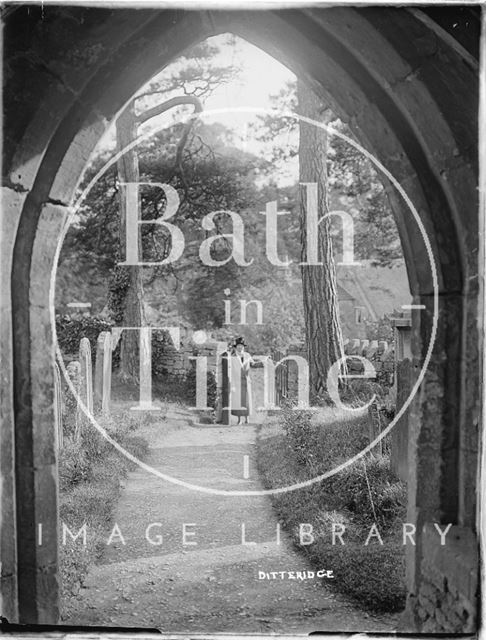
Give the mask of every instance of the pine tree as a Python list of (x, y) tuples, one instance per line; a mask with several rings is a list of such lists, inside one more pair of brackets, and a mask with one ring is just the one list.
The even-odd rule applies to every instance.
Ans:
[[(339, 318), (335, 263), (333, 257), (329, 218), (323, 218), (318, 227), (319, 260), (323, 265), (301, 265), (306, 340), (310, 376), (310, 394), (319, 394), (327, 388), (327, 377), (330, 367), (344, 355), (343, 341)], [(306, 213), (307, 209), (307, 188), (302, 183), (317, 183), (317, 208), (320, 219), (328, 212), (327, 195), (327, 154), (328, 136), (326, 130), (300, 120), (299, 131), (299, 177), (301, 185), (300, 216), (301, 244), (301, 263), (307, 263)], [(315, 94), (302, 82), (298, 80), (298, 104), (299, 114), (326, 124), (332, 119), (332, 111), (324, 108)]]

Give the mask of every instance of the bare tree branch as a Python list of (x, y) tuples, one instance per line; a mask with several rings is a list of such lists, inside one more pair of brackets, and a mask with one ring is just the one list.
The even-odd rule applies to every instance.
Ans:
[(172, 108), (185, 104), (193, 104), (195, 108), (195, 113), (200, 113), (203, 109), (200, 101), (197, 97), (191, 96), (179, 96), (170, 99), (152, 108), (147, 110), (138, 116), (136, 121), (138, 125), (144, 124), (146, 122), (150, 119), (164, 113)]
[(133, 99), (134, 101), (142, 99), (151, 96), (155, 95), (166, 94), (177, 89), (181, 88), (180, 82), (175, 82), (170, 85), (159, 88), (151, 88), (148, 90), (135, 96)]

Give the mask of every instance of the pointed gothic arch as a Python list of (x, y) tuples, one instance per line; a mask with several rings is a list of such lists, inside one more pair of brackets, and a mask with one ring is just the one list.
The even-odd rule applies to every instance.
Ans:
[[(53, 7), (31, 7), (11, 8), (5, 19), (5, 88), (2, 295), (2, 407), (0, 431), (3, 517), (1, 531), (3, 613), (10, 619), (36, 623), (56, 623), (58, 612), (56, 535), (44, 536), (50, 543), (36, 546), (36, 524), (57, 522), (57, 480), (53, 407), (53, 355), (49, 305), (50, 273), (67, 207), (97, 141), (136, 90), (190, 46), (210, 36), (232, 31), (275, 57), (310, 84), (356, 132), (360, 140), (398, 180), (413, 201), (431, 241), (437, 266), (440, 296), (440, 324), (430, 366), (411, 413), (411, 481), (409, 487), (409, 521), (417, 524), (419, 536), (407, 562), (410, 615), (416, 613), (421, 589), (428, 579), (423, 547), (430, 543), (430, 521), (454, 523), (459, 555), (464, 554), (463, 565), (473, 567), (472, 550), (462, 541), (476, 538), (476, 500), (480, 412), (479, 397), (482, 326), (478, 319), (483, 274), (479, 268), (479, 238), (477, 144), (478, 68), (475, 49), (477, 16), (470, 12), (468, 32), (461, 8), (452, 18), (462, 24), (456, 36), (451, 23), (429, 10), (390, 7), (344, 7), (266, 11), (202, 11)], [(424, 245), (398, 198), (392, 200), (415, 303), (425, 308), (414, 313), (413, 351), (416, 365), (421, 362), (431, 333), (433, 288)], [(451, 580), (458, 567), (450, 566)]]

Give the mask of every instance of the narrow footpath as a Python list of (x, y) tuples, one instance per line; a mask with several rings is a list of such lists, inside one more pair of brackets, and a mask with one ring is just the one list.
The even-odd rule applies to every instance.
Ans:
[[(127, 478), (114, 517), (124, 541), (115, 534), (100, 564), (92, 567), (78, 598), (75, 611), (66, 623), (75, 624), (156, 628), (165, 633), (185, 632), (268, 633), (308, 633), (312, 631), (393, 631), (396, 621), (394, 616), (373, 617), (358, 609), (343, 597), (330, 593), (323, 579), (260, 579), (261, 572), (300, 572), (312, 569), (301, 554), (291, 545), (283, 531), (277, 545), (277, 520), (268, 496), (222, 496), (199, 492), (163, 480), (138, 467)], [(164, 473), (193, 484), (225, 490), (262, 490), (255, 465), (255, 426), (196, 426), (191, 412), (176, 404), (170, 405), (165, 421), (145, 428), (140, 434), (149, 441), (150, 448), (146, 463)], [(148, 535), (155, 544), (146, 540), (146, 529), (152, 524)], [(183, 525), (187, 534), (183, 545)]]

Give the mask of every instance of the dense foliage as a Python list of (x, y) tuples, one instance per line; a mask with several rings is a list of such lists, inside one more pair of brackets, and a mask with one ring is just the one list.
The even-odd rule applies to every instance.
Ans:
[(96, 344), (99, 334), (104, 331), (110, 331), (113, 325), (111, 322), (104, 317), (91, 315), (75, 314), (71, 315), (67, 314), (62, 315), (58, 314), (56, 317), (56, 332), (58, 345), (63, 355), (73, 355), (76, 360), (79, 352), (79, 343), (82, 338), (88, 338), (90, 342), (91, 348), (92, 361), (94, 364), (96, 357)]

